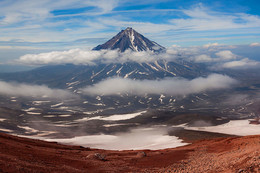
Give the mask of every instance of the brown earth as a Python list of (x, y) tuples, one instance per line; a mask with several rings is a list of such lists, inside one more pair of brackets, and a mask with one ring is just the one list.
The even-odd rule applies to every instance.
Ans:
[(112, 151), (86, 148), (78, 146), (70, 146), (49, 142), (18, 137), (0, 133), (0, 172), (26, 172), (35, 173), (41, 172), (43, 173), (48, 172), (52, 173), (57, 172), (69, 173), (80, 172), (88, 172), (92, 173), (99, 172), (182, 172), (260, 172), (260, 136), (235, 137), (217, 138), (197, 141), (189, 145), (172, 149), (168, 149), (153, 151), (149, 150), (135, 151), (131, 150), (127, 151)]

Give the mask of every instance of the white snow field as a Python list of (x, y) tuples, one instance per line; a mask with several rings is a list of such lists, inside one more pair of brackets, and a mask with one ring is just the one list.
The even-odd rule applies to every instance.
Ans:
[(253, 135), (259, 135), (260, 133), (260, 125), (249, 124), (249, 120), (231, 120), (230, 122), (220, 125), (216, 126), (198, 127), (190, 127), (184, 126), (185, 129), (195, 130), (202, 131), (213, 132), (227, 134), (242, 136)]

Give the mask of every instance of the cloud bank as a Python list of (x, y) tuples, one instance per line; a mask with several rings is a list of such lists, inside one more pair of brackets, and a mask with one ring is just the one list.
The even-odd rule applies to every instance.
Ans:
[(224, 75), (216, 74), (212, 74), (207, 77), (201, 77), (190, 80), (185, 79), (181, 78), (167, 78), (160, 80), (139, 80), (125, 79), (117, 77), (107, 79), (91, 86), (81, 89), (84, 94), (97, 95), (110, 95), (121, 94), (126, 93), (135, 95), (154, 94), (183, 95), (202, 92), (203, 91), (222, 89), (228, 88), (235, 84), (236, 84), (236, 80)]
[(227, 61), (232, 60), (237, 58), (237, 55), (233, 54), (230, 50), (222, 50), (224, 51), (220, 51), (215, 53), (216, 57), (217, 58), (213, 58), (209, 55), (205, 54), (195, 56), (193, 59), (195, 62), (216, 62)]
[(126, 50), (125, 52), (121, 52), (117, 50), (99, 50), (99, 51), (80, 49), (73, 49), (65, 51), (54, 51), (45, 53), (35, 54), (27, 54), (20, 57), (16, 62), (27, 65), (38, 65), (61, 64), (65, 64), (69, 63), (77, 65), (81, 64), (86, 65), (95, 65), (99, 63), (103, 63), (107, 64), (114, 63), (137, 62), (138, 63), (149, 62), (153, 62), (157, 60), (174, 61), (181, 58), (187, 61), (192, 61), (196, 63), (205, 63), (209, 66), (212, 66), (211, 69), (220, 70), (224, 68), (234, 68), (234, 67), (243, 69), (252, 67), (259, 66), (259, 62), (255, 61), (249, 59), (235, 54), (229, 49), (233, 49), (235, 46), (230, 46), (220, 45), (217, 43), (213, 43), (202, 46), (184, 47), (177, 46), (175, 45), (168, 48), (163, 52), (157, 53), (150, 51), (145, 51), (137, 52), (130, 50)]
[(249, 67), (253, 67), (258, 66), (260, 65), (259, 62), (250, 60), (247, 58), (237, 61), (235, 61), (227, 62), (222, 65), (223, 68), (234, 68)]
[[(135, 52), (130, 50), (128, 50), (124, 52), (120, 52), (117, 50), (106, 50), (94, 51), (90, 50), (74, 49), (70, 49), (72, 50), (64, 51), (55, 51), (46, 53), (34, 54), (28, 54), (20, 57), (20, 58), (18, 62), (26, 64), (34, 65), (55, 64), (61, 64), (70, 63), (78, 65), (78, 64), (93, 65), (97, 63), (95, 62), (110, 63), (115, 63), (113, 62), (122, 63), (131, 61), (140, 62), (145, 62), (154, 61), (159, 58), (158, 57), (157, 55), (150, 51)], [(164, 55), (162, 54), (162, 56), (166, 56)]]
[(67, 91), (59, 89), (53, 89), (46, 87), (48, 86), (40, 85), (31, 85), (25, 84), (11, 83), (0, 81), (0, 94), (16, 96), (35, 97), (41, 97), (60, 98), (69, 98), (74, 97), (76, 96)]
[(256, 42), (255, 43), (251, 43), (250, 46), (252, 47), (256, 47), (260, 46), (260, 43)]
[(228, 69), (245, 69), (254, 68), (258, 68), (260, 67), (260, 63), (257, 61), (251, 60), (247, 58), (244, 58), (244, 59), (233, 61), (231, 61), (223, 63), (217, 64), (212, 66), (211, 69), (215, 70)]

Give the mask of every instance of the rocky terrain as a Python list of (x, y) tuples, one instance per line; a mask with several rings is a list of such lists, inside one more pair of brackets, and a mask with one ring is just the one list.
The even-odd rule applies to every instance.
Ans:
[(260, 172), (260, 136), (232, 137), (208, 139), (193, 141), (193, 143), (185, 146), (171, 149), (157, 150), (135, 150), (123, 151), (103, 150), (88, 148), (77, 146), (67, 146), (56, 143), (30, 139), (13, 136), (1, 133), (0, 136), (0, 172), (88, 172)]

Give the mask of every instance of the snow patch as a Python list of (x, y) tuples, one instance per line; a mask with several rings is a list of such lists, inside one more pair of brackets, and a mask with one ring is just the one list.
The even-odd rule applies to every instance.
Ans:
[(133, 30), (132, 29), (130, 34), (129, 32), (129, 36), (131, 43), (132, 48), (136, 51), (138, 51), (138, 49), (136, 45), (135, 47), (134, 40), (135, 38)]
[(0, 131), (7, 132), (13, 132), (13, 130), (0, 128)]
[(164, 98), (166, 97), (162, 94), (161, 93), (159, 100), (162, 105), (163, 103), (163, 98)]
[(159, 71), (156, 67), (153, 66), (149, 63), (145, 63), (154, 70)]
[(70, 114), (66, 114), (62, 115), (58, 115), (58, 117), (69, 117), (73, 115)]
[(260, 125), (249, 124), (249, 120), (231, 120), (230, 122), (220, 125), (216, 126), (198, 127), (187, 127), (186, 125), (185, 129), (195, 130), (202, 131), (212, 132), (228, 134), (241, 136), (254, 135), (259, 135), (260, 133)]
[(51, 108), (57, 107), (64, 104), (63, 102), (53, 105), (51, 105)]
[(66, 83), (67, 87), (68, 86), (76, 85), (80, 83), (79, 81), (74, 81), (76, 82)]
[(132, 72), (128, 73), (123, 77), (126, 78), (127, 78), (137, 70), (133, 70)]
[(43, 103), (49, 103), (51, 101), (33, 101), (32, 104), (37, 105), (41, 105)]
[(21, 109), (26, 112), (27, 112), (35, 110), (38, 110), (36, 108), (32, 107), (27, 109)]
[(23, 129), (27, 131), (26, 133), (35, 133), (39, 132), (39, 131), (30, 127), (26, 126), (16, 126), (19, 128)]
[(118, 75), (121, 71), (123, 67), (124, 66), (120, 67), (120, 69), (115, 72), (117, 73)]
[(130, 124), (126, 124), (120, 123), (122, 124), (106, 124), (102, 126), (107, 127), (112, 127), (117, 126), (128, 125)]
[(42, 139), (48, 141), (53, 141), (62, 143), (67, 144), (84, 146), (89, 147), (110, 150), (128, 150), (132, 149), (135, 150), (148, 149), (155, 150), (169, 148), (173, 148), (181, 146), (187, 145), (187, 143), (183, 143), (182, 140), (177, 137), (173, 136), (169, 136), (167, 132), (167, 128), (161, 127), (155, 128), (146, 128), (134, 129), (129, 132), (125, 133), (120, 133), (116, 135), (107, 135), (103, 134), (99, 135), (79, 136), (73, 138), (63, 139), (57, 139), (37, 138)]
[(34, 112), (27, 112), (27, 114), (36, 115), (40, 115), (42, 113)]
[(45, 115), (42, 117), (49, 118), (56, 117), (56, 115)]
[(84, 117), (86, 118), (75, 120), (78, 121), (83, 121), (98, 120), (113, 121), (125, 120), (134, 118), (144, 113), (146, 113), (146, 111), (142, 111), (142, 112), (133, 113), (129, 114), (121, 114), (109, 116), (107, 117), (99, 116), (88, 118), (90, 117)]

